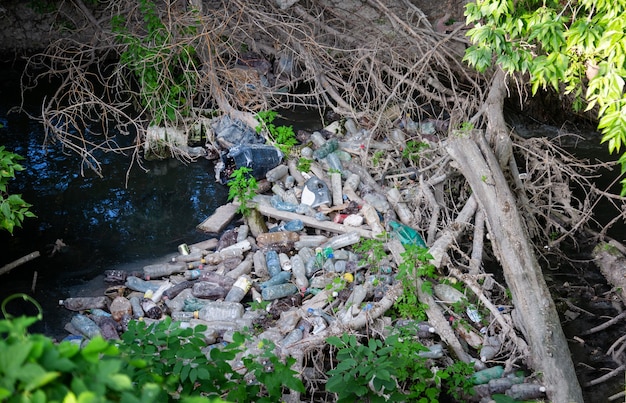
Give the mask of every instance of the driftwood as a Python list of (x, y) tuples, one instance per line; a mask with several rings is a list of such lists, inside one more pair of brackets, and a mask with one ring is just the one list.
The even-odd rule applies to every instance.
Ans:
[(593, 251), (593, 257), (597, 266), (601, 269), (600, 270), (609, 283), (613, 286), (617, 294), (621, 298), (622, 302), (626, 304), (626, 257), (620, 249), (620, 245), (615, 243), (615, 241), (603, 242), (597, 245)]
[(0, 270), (0, 275), (6, 274), (7, 273), (16, 267), (40, 256), (40, 252), (39, 251), (35, 251), (16, 260), (3, 266)]
[(485, 213), (492, 244), (502, 266), (507, 283), (511, 291), (514, 305), (522, 322), (522, 331), (529, 344), (532, 360), (529, 364), (537, 370), (542, 372), (549, 398), (554, 402), (582, 402), (582, 392), (578, 383), (566, 339), (561, 327), (559, 317), (546, 284), (517, 209), (515, 200), (509, 188), (498, 161), (486, 142), (480, 131), (473, 131), (470, 137), (463, 133), (457, 133), (449, 137), (446, 149), (460, 167), (465, 167), (462, 171), (470, 185), (480, 207)]

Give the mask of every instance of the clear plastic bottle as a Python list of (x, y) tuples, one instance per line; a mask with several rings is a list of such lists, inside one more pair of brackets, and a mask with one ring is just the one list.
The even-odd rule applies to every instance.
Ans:
[(125, 285), (132, 290), (137, 291), (144, 293), (150, 290), (154, 292), (159, 288), (160, 284), (144, 280), (134, 276), (129, 276), (126, 280)]
[(542, 397), (546, 391), (545, 387), (537, 384), (524, 383), (520, 384), (516, 384), (512, 385), (510, 389), (505, 392), (505, 395), (509, 397), (518, 401), (524, 401), (533, 400)]
[(134, 296), (129, 299), (130, 304), (131, 302), (132, 312), (132, 316), (134, 319), (138, 319), (144, 316), (144, 312), (142, 307), (141, 305), (141, 301), (139, 297)]
[(152, 302), (158, 303), (162, 298), (164, 292), (173, 286), (173, 284), (168, 280), (167, 280), (161, 284), (157, 290), (153, 292), (153, 294), (149, 297), (154, 301)]
[(92, 320), (86, 316), (81, 314), (77, 314), (72, 317), (71, 321), (71, 325), (78, 331), (86, 337), (90, 339), (98, 336), (102, 336), (101, 331), (98, 325)]
[(291, 279), (291, 272), (283, 271), (280, 272), (280, 273), (275, 276), (264, 282), (260, 283), (260, 288), (263, 289), (268, 287), (286, 283)]
[(302, 340), (304, 332), (304, 328), (303, 326), (299, 326), (294, 329), (282, 340), (281, 344), (283, 348), (287, 348), (299, 341)]
[(294, 255), (291, 259), (292, 271), (295, 281), (295, 283), (299, 290), (304, 291), (309, 285), (309, 281), (306, 275), (306, 269), (304, 263), (299, 255)]
[(62, 305), (66, 308), (73, 311), (82, 311), (86, 310), (99, 308), (100, 309), (104, 309), (108, 307), (109, 298), (105, 296), (99, 297), (78, 297), (68, 298), (64, 300), (59, 300), (59, 305)]
[(273, 250), (266, 251), (266, 263), (270, 278), (272, 278), (279, 274), (282, 270), (277, 252)]
[(298, 292), (297, 286), (291, 283), (284, 283), (263, 288), (261, 292), (263, 300), (273, 300), (285, 297), (294, 294)]
[(152, 319), (160, 319), (163, 314), (162, 309), (158, 306), (157, 306), (155, 302), (147, 298), (143, 298), (141, 301), (141, 306), (144, 312), (144, 317)]
[(223, 287), (227, 290), (231, 288), (235, 281), (235, 279), (229, 277), (215, 272), (203, 272), (198, 281), (205, 281), (215, 283)]
[(184, 290), (190, 288), (194, 285), (194, 282), (190, 281), (184, 281), (172, 286), (164, 291), (162, 297), (163, 300), (170, 300), (174, 298)]
[(427, 351), (419, 351), (417, 354), (419, 357), (433, 359), (437, 359), (443, 357), (443, 346), (440, 344), (433, 344), (435, 345), (429, 346)]
[(332, 139), (325, 141), (325, 143), (318, 147), (313, 153), (313, 157), (317, 159), (321, 159), (326, 157), (327, 156), (331, 153), (338, 149), (339, 145), (336, 139)]
[(298, 233), (289, 231), (284, 231), (280, 232), (271, 232), (263, 233), (259, 234), (256, 238), (257, 245), (260, 247), (268, 247), (274, 245), (283, 244), (287, 244), (292, 243), (298, 241), (300, 237)]
[(335, 249), (339, 249), (355, 244), (359, 242), (361, 238), (357, 231), (352, 231), (347, 233), (339, 235), (329, 239), (329, 241), (322, 245), (322, 249), (328, 248)]
[(192, 295), (199, 298), (211, 298), (216, 299), (225, 297), (227, 292), (224, 287), (216, 283), (205, 281), (198, 281), (193, 285), (192, 290)]
[(314, 248), (319, 246), (324, 243), (328, 241), (328, 237), (321, 235), (300, 235), (299, 240), (296, 242), (294, 244), (295, 249), (300, 250), (305, 247)]
[(233, 320), (241, 318), (244, 313), (243, 305), (237, 302), (208, 301), (198, 312), (198, 318), (205, 321)]
[(125, 314), (132, 314), (132, 306), (130, 302), (127, 298), (121, 296), (117, 296), (111, 303), (109, 309), (111, 313), (111, 317), (116, 321), (119, 322)]
[(295, 212), (298, 206), (297, 204), (287, 202), (283, 200), (279, 196), (275, 195), (270, 200), (270, 202), (271, 206), (278, 210), (290, 212)]
[(169, 276), (175, 273), (179, 273), (185, 271), (187, 268), (184, 263), (174, 262), (176, 263), (171, 263), (150, 265), (143, 267), (144, 278), (147, 280), (159, 278)]
[(295, 219), (297, 220), (293, 220), (286, 222), (282, 223), (279, 225), (270, 229), (269, 231), (270, 233), (282, 231), (289, 231), (296, 232), (301, 231), (304, 227), (303, 221), (299, 219)]
[(319, 317), (323, 318), (328, 324), (332, 323), (335, 319), (335, 318), (328, 314), (323, 310), (320, 308), (307, 308), (307, 313), (312, 316)]
[(188, 312), (186, 311), (177, 311), (171, 313), (171, 317), (173, 321), (189, 322), (190, 320), (199, 318), (199, 311)]
[(270, 182), (277, 182), (288, 174), (289, 170), (287, 166), (288, 165), (281, 164), (270, 170), (266, 173), (266, 179)]
[(252, 282), (251, 278), (247, 275), (241, 275), (237, 280), (232, 287), (226, 296), (225, 299), (226, 302), (240, 302), (248, 292), (252, 286)]
[(203, 271), (198, 269), (193, 269), (185, 272), (184, 271), (184, 275), (185, 279), (190, 280), (194, 280), (200, 278), (201, 274), (202, 276)]

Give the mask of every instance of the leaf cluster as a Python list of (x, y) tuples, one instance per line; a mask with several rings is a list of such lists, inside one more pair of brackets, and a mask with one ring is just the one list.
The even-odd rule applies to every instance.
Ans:
[(258, 184), (255, 178), (251, 174), (252, 169), (247, 167), (241, 167), (235, 170), (234, 170), (230, 177), (231, 179), (227, 184), (229, 188), (228, 200), (232, 200), (236, 199), (239, 203), (239, 206), (237, 212), (246, 216), (248, 215), (250, 211), (247, 203), (253, 199), (256, 195), (256, 191), (258, 188)]
[(272, 122), (278, 117), (278, 113), (274, 111), (259, 111), (256, 116), (262, 123), (256, 128), (257, 134), (264, 130), (267, 131), (277, 147), (287, 156), (289, 155), (291, 148), (297, 144), (297, 140), (292, 126), (287, 126), (283, 125), (277, 126)]
[(15, 227), (21, 227), (25, 218), (31, 218), (36, 217), (30, 210), (32, 205), (24, 201), (20, 194), (8, 194), (8, 185), (9, 181), (15, 178), (16, 172), (24, 170), (24, 167), (18, 163), (23, 157), (17, 154), (7, 151), (4, 146), (0, 146), (0, 227), (12, 234)]
[[(427, 316), (426, 313), (427, 305), (420, 302), (417, 296), (418, 288), (418, 278), (434, 279), (436, 276), (436, 267), (429, 262), (433, 257), (425, 247), (410, 244), (405, 246), (405, 252), (402, 253), (403, 261), (398, 268), (398, 280), (402, 282), (403, 286), (403, 293), (396, 301), (394, 305), (401, 317), (412, 318), (418, 320), (425, 320)], [(421, 283), (422, 291), (432, 294), (432, 283), (426, 280)]]

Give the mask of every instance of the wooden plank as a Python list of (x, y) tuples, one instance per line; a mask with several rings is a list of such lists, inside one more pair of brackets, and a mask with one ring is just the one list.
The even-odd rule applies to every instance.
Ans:
[(197, 228), (203, 231), (211, 233), (219, 233), (232, 221), (236, 214), (237, 208), (236, 204), (230, 203), (221, 206), (215, 210), (214, 214), (207, 218), (207, 219), (197, 226)]
[(274, 218), (288, 221), (298, 219), (302, 220), (305, 226), (325, 230), (327, 231), (341, 234), (351, 232), (357, 232), (362, 238), (373, 239), (374, 237), (371, 231), (360, 227), (353, 227), (328, 221), (319, 221), (312, 217), (307, 216), (291, 212), (283, 211), (274, 208), (268, 205), (259, 202), (255, 207), (263, 215)]

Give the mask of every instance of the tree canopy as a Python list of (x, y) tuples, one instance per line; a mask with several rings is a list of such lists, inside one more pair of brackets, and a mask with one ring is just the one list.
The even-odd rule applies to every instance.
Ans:
[[(473, 25), (468, 34), (474, 44), (467, 50), (464, 60), (481, 71), (488, 69), (494, 62), (508, 73), (521, 72), (529, 75), (533, 95), (541, 88), (553, 87), (557, 92), (574, 95), (573, 107), (577, 110), (598, 111), (598, 129), (603, 133), (602, 142), (607, 143), (610, 153), (619, 152), (626, 143), (626, 97), (624, 93), (624, 78), (626, 74), (626, 4), (622, 2), (611, 2), (603, 0), (547, 1), (478, 0), (466, 6), (467, 24)], [(626, 152), (619, 159), (622, 174), (626, 173)], [(622, 179), (621, 196), (626, 195), (626, 179)]]

